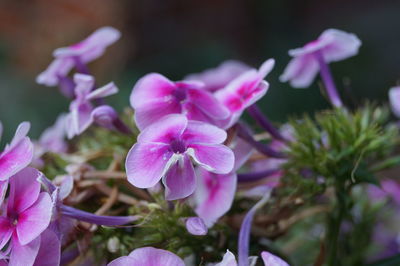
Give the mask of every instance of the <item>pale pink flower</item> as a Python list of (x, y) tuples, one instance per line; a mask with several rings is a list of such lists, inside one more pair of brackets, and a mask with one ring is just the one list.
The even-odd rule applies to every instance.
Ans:
[(389, 91), (389, 100), (392, 111), (397, 117), (400, 117), (400, 86), (396, 86), (398, 87), (392, 87)]
[(183, 260), (176, 255), (171, 252), (164, 250), (151, 247), (145, 247), (139, 248), (131, 252), (128, 256), (124, 256), (116, 259), (109, 263), (108, 266), (185, 266)]

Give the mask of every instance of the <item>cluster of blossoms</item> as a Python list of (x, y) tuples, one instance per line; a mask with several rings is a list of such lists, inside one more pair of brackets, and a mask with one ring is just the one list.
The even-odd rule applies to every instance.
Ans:
[[(281, 180), (285, 173), (284, 165), (290, 160), (288, 150), (297, 137), (290, 124), (277, 129), (260, 110), (256, 103), (268, 92), (269, 84), (265, 79), (274, 66), (274, 59), (268, 59), (257, 69), (236, 61), (227, 61), (216, 68), (187, 76), (183, 81), (172, 81), (159, 73), (150, 73), (138, 80), (131, 93), (129, 101), (134, 113), (132, 121), (127, 121), (112, 107), (106, 104), (104, 98), (119, 92), (113, 81), (99, 88), (86, 65), (101, 56), (109, 46), (119, 39), (121, 33), (109, 26), (98, 30), (79, 43), (55, 50), (54, 60), (46, 70), (38, 76), (37, 82), (47, 86), (58, 86), (62, 94), (71, 99), (69, 113), (60, 115), (55, 124), (44, 132), (38, 141), (33, 143), (27, 136), (30, 124), (26, 122), (20, 124), (13, 139), (0, 155), (0, 265), (65, 265), (73, 261), (81, 265), (150, 265), (176, 266), (190, 264), (190, 256), (183, 258), (167, 250), (143, 245), (122, 252), (124, 256), (112, 259), (100, 258), (100, 262), (95, 262), (95, 256), (89, 252), (90, 239), (94, 239), (100, 228), (109, 227), (129, 233), (137, 227), (146, 226), (146, 219), (142, 214), (127, 210), (133, 205), (142, 206), (144, 200), (161, 198), (166, 203), (167, 209), (178, 209), (183, 204), (189, 207), (190, 215), (181, 217), (187, 233), (195, 239), (207, 236), (220, 220), (231, 210), (236, 197), (259, 201), (241, 217), (238, 233), (237, 257), (229, 250), (220, 258), (221, 262), (212, 264), (221, 266), (236, 265), (242, 266), (255, 265), (257, 257), (250, 257), (250, 237), (254, 215), (282, 185)], [(288, 52), (293, 58), (280, 78), (297, 88), (309, 86), (320, 72), (328, 100), (335, 109), (344, 107), (327, 64), (357, 55), (361, 42), (355, 35), (333, 29), (324, 31), (318, 39)], [(111, 171), (121, 166), (117, 157), (106, 171), (97, 170), (88, 158), (97, 158), (94, 152), (84, 153), (65, 140), (82, 137), (90, 133), (91, 125), (96, 125), (106, 131), (133, 140), (123, 145), (132, 145), (129, 151), (124, 151), (125, 167), (119, 172)], [(94, 213), (78, 208), (79, 204), (93, 196), (92, 186), (108, 196), (103, 206)], [(65, 162), (62, 174), (49, 176), (46, 169), (49, 154), (54, 154)], [(269, 251), (261, 250), (260, 255), (265, 266), (284, 266), (289, 264)], [(241, 118), (244, 112), (248, 113), (267, 134), (256, 134)], [(400, 115), (399, 88), (394, 88), (389, 92), (394, 114)], [(129, 185), (120, 191), (112, 179), (107, 184), (90, 177), (111, 178), (114, 172), (114, 177), (129, 181)], [(115, 254), (121, 239), (112, 236), (107, 243), (108, 250)], [(149, 216), (161, 206), (156, 203), (148, 203)], [(125, 207), (110, 211), (116, 200), (124, 203)], [(127, 191), (143, 197), (141, 201), (131, 197)], [(89, 232), (83, 237), (76, 236), (80, 230)], [(386, 191), (398, 198), (388, 185)], [(305, 177), (312, 170), (303, 168)], [(372, 195), (382, 193), (370, 190)], [(269, 142), (262, 141), (267, 135)]]

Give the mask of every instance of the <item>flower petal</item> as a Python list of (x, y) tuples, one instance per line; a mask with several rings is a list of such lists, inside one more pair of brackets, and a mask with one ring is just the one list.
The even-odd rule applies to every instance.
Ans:
[(13, 227), (8, 218), (2, 217), (0, 217), (0, 249), (1, 251), (6, 244), (7, 244), (11, 237), (13, 232)]
[(61, 247), (61, 243), (56, 234), (52, 231), (48, 229), (42, 233), (40, 239), (40, 247), (34, 263), (34, 266), (53, 266), (60, 265)]
[(137, 263), (141, 263), (136, 260), (128, 256), (122, 256), (110, 262), (107, 266), (137, 266), (142, 265), (144, 266), (144, 264), (139, 264)]
[(130, 97), (130, 101), (132, 108), (136, 109), (144, 106), (150, 103), (156, 99), (170, 100), (173, 92), (176, 87), (175, 83), (160, 74), (156, 73), (152, 73), (146, 75), (139, 80), (134, 87), (131, 93)]
[(328, 29), (323, 32), (319, 38), (320, 39), (326, 39), (328, 44), (322, 48), (322, 53), (327, 63), (331, 62), (338, 61), (351, 57), (357, 54), (360, 46), (361, 46), (361, 42), (355, 34), (345, 32), (340, 30), (334, 29)]
[(213, 144), (219, 144), (225, 141), (227, 137), (227, 133), (223, 130), (217, 127), (210, 124), (198, 121), (189, 121), (187, 127), (182, 136), (182, 139), (187, 143), (191, 143), (196, 144), (194, 143)]
[(60, 115), (59, 115), (54, 125), (46, 129), (41, 135), (39, 141), (40, 145), (47, 150), (58, 153), (61, 152), (65, 152), (67, 149), (67, 144), (64, 139), (66, 135), (66, 116), (68, 116), (64, 113)]
[(203, 89), (210, 91), (216, 91), (224, 87), (231, 81), (235, 78), (251, 68), (245, 64), (239, 61), (233, 60), (229, 60), (224, 62), (217, 67), (212, 69), (209, 69), (200, 73), (192, 74), (184, 78), (187, 80), (197, 80), (202, 81), (205, 85)]
[(178, 161), (174, 163), (168, 171), (163, 179), (163, 182), (166, 188), (165, 191), (165, 196), (167, 200), (174, 200), (184, 198), (190, 195), (194, 192), (196, 186), (196, 182), (194, 169), (192, 163), (187, 155), (183, 155), (185, 156), (180, 157)]
[(111, 45), (119, 39), (121, 35), (119, 31), (112, 27), (103, 27), (98, 29), (85, 39), (82, 41), (73, 45), (67, 47), (59, 48), (54, 51), (53, 55), (58, 58), (62, 57), (66, 57), (81, 56), (82, 60), (85, 62), (91, 61), (101, 56), (104, 52), (107, 46)]
[(18, 221), (16, 228), (17, 233), (19, 242), (22, 246), (27, 244), (39, 236), (49, 225), (50, 221), (53, 211), (53, 203), (48, 193), (42, 192), (37, 200), (31, 207), (19, 214)]
[(237, 266), (237, 262), (235, 257), (233, 253), (228, 250), (227, 250), (225, 254), (224, 255), (223, 260), (219, 263), (214, 266)]
[(136, 143), (128, 153), (125, 164), (128, 180), (132, 184), (137, 187), (144, 188), (148, 188), (154, 186), (165, 174), (172, 162), (173, 154), (169, 149), (168, 145), (156, 143)]
[(281, 82), (285, 82), (290, 81), (290, 85), (295, 88), (305, 88), (311, 85), (317, 74), (319, 70), (319, 66), (317, 61), (313, 54), (307, 55), (296, 57), (291, 60), (288, 65), (285, 69), (283, 74), (280, 77)]
[(188, 92), (188, 97), (191, 102), (195, 103), (197, 107), (203, 111), (206, 114), (214, 119), (215, 119), (219, 120), (228, 118), (228, 117), (230, 113), (228, 109), (223, 105), (209, 92), (202, 89), (189, 89)]
[(400, 86), (396, 86), (398, 87), (394, 87), (389, 90), (389, 100), (391, 107), (393, 113), (398, 117), (400, 117)]
[(186, 221), (185, 226), (189, 233), (193, 235), (206, 235), (208, 231), (207, 227), (202, 219), (198, 217), (189, 217)]
[(85, 98), (90, 92), (93, 88), (95, 81), (93, 76), (84, 74), (76, 73), (73, 77), (75, 84), (76, 82), (75, 93), (78, 99), (83, 100), (85, 100)]
[(116, 85), (112, 82), (110, 82), (102, 87), (95, 90), (91, 92), (87, 95), (86, 100), (90, 100), (107, 97), (108, 96), (118, 93), (118, 89)]
[(40, 236), (35, 239), (24, 245), (18, 242), (18, 241), (17, 237), (13, 236), (12, 243), (12, 249), (10, 257), (9, 266), (32, 266), (34, 263), (36, 257), (37, 257), (40, 246)]
[(40, 184), (36, 179), (42, 175), (42, 173), (35, 169), (30, 167), (27, 167), (15, 175), (10, 179), (10, 194), (8, 200), (8, 213), (20, 213), (32, 206), (35, 203), (39, 196), (40, 190)]
[(193, 144), (189, 144), (187, 152), (196, 162), (207, 170), (216, 173), (222, 174), (226, 174), (233, 170), (234, 163), (234, 155), (231, 149), (223, 145), (211, 145)]
[(145, 105), (135, 109), (134, 118), (135, 116), (135, 122), (138, 128), (142, 130), (163, 118), (164, 117), (171, 114), (178, 114), (182, 113), (182, 107), (178, 102), (174, 101), (170, 101), (158, 100), (159, 101), (154, 101), (147, 105)]
[(74, 66), (74, 62), (73, 59), (69, 58), (56, 58), (48, 67), (48, 68), (37, 76), (36, 81), (39, 85), (40, 84), (48, 86), (55, 86), (59, 84), (59, 81), (60, 77), (64, 77), (68, 75), (68, 74)]
[(264, 251), (261, 253), (262, 259), (263, 261), (265, 266), (289, 266), (289, 264), (284, 261), (280, 258), (266, 251)]
[(160, 266), (158, 265), (167, 266), (185, 266), (184, 261), (176, 255), (171, 252), (164, 250), (151, 247), (145, 247), (143, 248), (139, 248), (130, 253), (128, 256), (134, 260), (134, 264), (128, 264), (131, 266)]
[(196, 207), (195, 211), (198, 216), (203, 219), (206, 225), (210, 227), (231, 208), (236, 190), (237, 182), (237, 176), (233, 173), (225, 175), (215, 174), (209, 172), (203, 169), (198, 169), (198, 180), (195, 193)]
[(2, 204), (4, 200), (5, 196), (8, 186), (8, 180), (4, 180), (6, 181), (0, 181), (0, 209), (2, 205)]
[(187, 127), (188, 123), (188, 119), (184, 115), (173, 114), (166, 116), (144, 129), (139, 135), (137, 139), (137, 143), (148, 143), (148, 142), (169, 144), (172, 141), (179, 139), (184, 131)]

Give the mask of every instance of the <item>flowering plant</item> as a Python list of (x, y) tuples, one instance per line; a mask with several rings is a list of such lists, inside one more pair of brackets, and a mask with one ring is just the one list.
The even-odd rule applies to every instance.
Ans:
[[(258, 102), (263, 97), (268, 97), (269, 84), (266, 79), (276, 62), (269, 58), (257, 69), (236, 61), (227, 61), (216, 68), (189, 75), (182, 81), (172, 81), (158, 73), (147, 74), (135, 83), (129, 99), (130, 105), (120, 114), (111, 106), (106, 104), (106, 97), (119, 91), (113, 81), (99, 88), (87, 64), (101, 56), (120, 36), (118, 30), (105, 26), (79, 43), (55, 50), (53, 63), (36, 79), (39, 84), (59, 87), (61, 93), (71, 100), (68, 114), (61, 114), (53, 126), (45, 130), (39, 140), (33, 141), (27, 137), (30, 125), (27, 121), (20, 124), (13, 139), (0, 154), (0, 265), (107, 265), (114, 266), (127, 265), (169, 266), (192, 265), (259, 265), (274, 266), (299, 265), (400, 265), (397, 216), (400, 203), (400, 183), (384, 171), (400, 164), (397, 148), (399, 137), (398, 124), (394, 122), (387, 107), (368, 102), (356, 108), (350, 108), (342, 98), (329, 69), (329, 64), (356, 55), (362, 42), (353, 34), (334, 29), (325, 30), (318, 39), (288, 53), (293, 57), (280, 79), (297, 88), (308, 87), (320, 73), (323, 91), (333, 108), (310, 115), (289, 118), (285, 124), (278, 125), (267, 118)], [(388, 94), (394, 115), (400, 115), (400, 87), (393, 87)], [(243, 120), (243, 113), (248, 113), (251, 120)]]

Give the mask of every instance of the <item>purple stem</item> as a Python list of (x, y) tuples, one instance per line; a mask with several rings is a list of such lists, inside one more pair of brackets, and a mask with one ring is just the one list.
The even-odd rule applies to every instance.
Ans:
[(88, 75), (90, 74), (90, 72), (86, 65), (84, 64), (78, 56), (74, 57), (75, 64), (75, 67), (77, 71), (77, 72)]
[(339, 95), (336, 88), (330, 69), (328, 65), (325, 61), (321, 52), (316, 52), (314, 54), (318, 62), (320, 69), (320, 74), (326, 89), (327, 95), (331, 103), (334, 107), (342, 107), (343, 105)]
[(238, 265), (241, 266), (249, 266), (249, 245), (251, 228), (253, 219), (256, 212), (256, 211), (266, 203), (270, 197), (270, 192), (269, 190), (262, 198), (262, 199), (253, 206), (246, 215), (242, 223), (239, 234), (238, 247)]
[(279, 169), (268, 169), (266, 170), (248, 173), (245, 173), (237, 174), (238, 180), (238, 182), (251, 182), (260, 180), (271, 176), (279, 172), (281, 170)]
[(285, 141), (285, 139), (281, 134), (272, 124), (265, 115), (264, 115), (256, 104), (254, 104), (247, 108), (248, 113), (256, 120), (258, 124), (262, 127), (273, 137), (279, 140), (284, 141)]
[(250, 144), (261, 153), (266, 155), (270, 157), (279, 158), (285, 158), (287, 157), (283, 154), (271, 148), (267, 145), (259, 142), (254, 139), (250, 132), (246, 129), (244, 125), (237, 123), (238, 136)]
[(113, 121), (113, 123), (114, 127), (120, 132), (127, 135), (132, 135), (133, 133), (131, 129), (118, 117)]
[(61, 205), (60, 208), (62, 215), (82, 221), (94, 224), (108, 226), (118, 226), (126, 224), (136, 220), (137, 218), (133, 216), (102, 216), (96, 215), (91, 213), (76, 209), (72, 207), (64, 205)]

